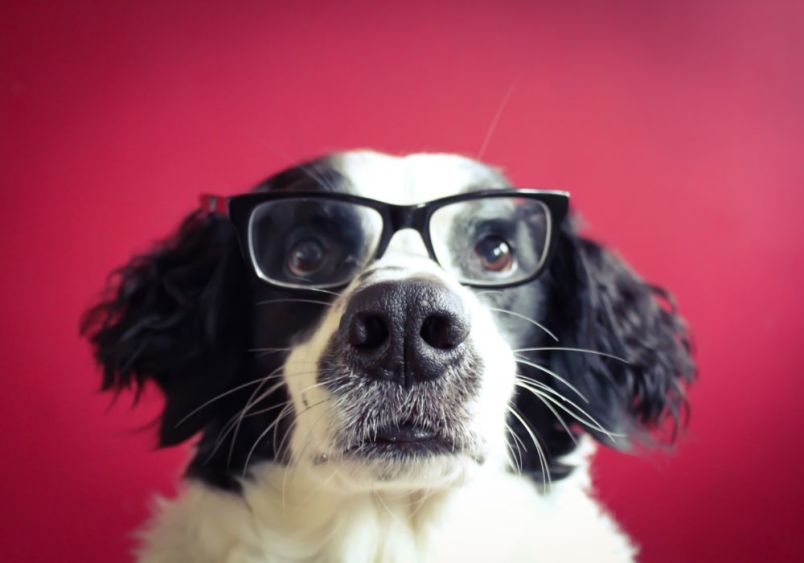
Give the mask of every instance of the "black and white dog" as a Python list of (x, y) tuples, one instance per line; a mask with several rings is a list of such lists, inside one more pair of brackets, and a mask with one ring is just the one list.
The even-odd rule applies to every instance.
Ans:
[(360, 151), (335, 154), (283, 171), (246, 194), (229, 198), (206, 197), (203, 210), (189, 215), (173, 238), (124, 265), (107, 298), (86, 314), (83, 326), (103, 367), (103, 389), (138, 388), (153, 380), (165, 395), (159, 443), (168, 447), (200, 435), (179, 498), (164, 502), (144, 535), (141, 562), (394, 561), (628, 561), (637, 550), (591, 495), (587, 461), (596, 441), (622, 450), (668, 424), (674, 432), (685, 413), (685, 386), (695, 376), (685, 329), (663, 291), (642, 281), (612, 254), (578, 234), (566, 216), (569, 196), (563, 192), (511, 188), (499, 170), (460, 156), (421, 153), (403, 157)]

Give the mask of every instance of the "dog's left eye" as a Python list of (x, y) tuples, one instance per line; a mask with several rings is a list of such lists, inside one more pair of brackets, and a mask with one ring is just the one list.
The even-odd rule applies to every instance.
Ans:
[(514, 262), (514, 253), (513, 249), (505, 239), (495, 235), (490, 235), (484, 237), (477, 242), (474, 250), (481, 263), (482, 267), (486, 270), (496, 272), (504, 272), (510, 270)]
[(325, 250), (323, 245), (319, 240), (307, 238), (299, 241), (291, 248), (287, 262), (288, 270), (295, 276), (303, 278), (308, 276), (314, 273), (320, 269), (324, 261), (325, 255)]

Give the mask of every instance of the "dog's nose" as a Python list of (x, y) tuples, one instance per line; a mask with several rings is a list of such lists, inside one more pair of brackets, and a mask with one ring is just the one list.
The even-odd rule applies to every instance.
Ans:
[(414, 279), (410, 280), (378, 283), (359, 290), (352, 296), (343, 316), (339, 330), (349, 350), (349, 360), (355, 370), (371, 378), (392, 381), (407, 387), (442, 376), (464, 352), (462, 345), (469, 334), (469, 322), (460, 298), (446, 287), (435, 281)]

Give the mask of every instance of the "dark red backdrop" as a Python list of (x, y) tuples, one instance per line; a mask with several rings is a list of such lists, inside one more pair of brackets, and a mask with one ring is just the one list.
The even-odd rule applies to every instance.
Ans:
[(333, 149), (366, 146), (396, 152), (442, 149), (476, 155), (508, 90), (514, 88), (483, 156), (503, 166), (518, 184), (569, 188), (594, 233), (621, 251), (645, 276), (671, 287), (695, 330), (702, 378), (692, 393), (693, 423), (676, 454), (638, 458), (605, 452), (596, 466), (601, 495), (628, 531), (644, 545), (644, 561), (791, 560), (801, 552), (801, 474), (802, 310), (804, 170), (801, 8), (764, 1), (547, 3), (497, 2), (434, 2), (394, 9), (374, 3), (232, 3), (225, 9), (188, 2), (4, 2), (0, 19), (0, 208), (2, 429), (2, 542), (3, 561), (127, 561), (128, 532), (146, 517), (146, 502), (154, 491), (170, 492), (185, 452), (153, 450), (153, 434), (136, 432), (158, 409), (154, 396), (132, 413), (125, 399), (110, 409), (108, 397), (97, 395), (98, 375), (76, 330), (79, 314), (94, 299), (108, 270), (171, 229), (203, 190), (236, 192), (294, 160)]

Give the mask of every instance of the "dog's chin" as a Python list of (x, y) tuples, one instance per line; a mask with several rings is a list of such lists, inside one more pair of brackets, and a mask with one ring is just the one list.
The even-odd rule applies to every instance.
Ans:
[(341, 485), (362, 490), (389, 490), (436, 489), (449, 486), (463, 479), (471, 466), (476, 465), (481, 461), (481, 457), (474, 454), (456, 441), (411, 423), (379, 429), (364, 440), (353, 441), (336, 456), (321, 456), (315, 461), (322, 474), (329, 473), (328, 469), (336, 469)]
[(470, 457), (459, 453), (410, 452), (407, 446), (402, 446), (403, 450), (397, 449), (391, 452), (386, 448), (382, 451), (370, 455), (346, 456), (341, 460), (339, 470), (341, 477), (345, 477), (351, 487), (364, 490), (408, 491), (446, 488), (464, 479), (471, 465), (477, 463)]

